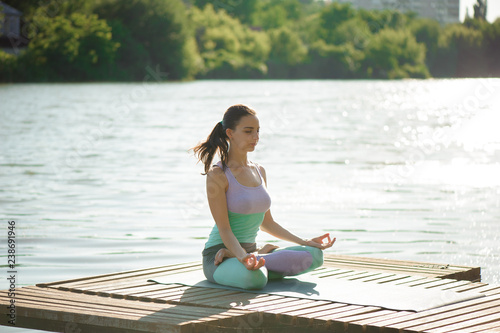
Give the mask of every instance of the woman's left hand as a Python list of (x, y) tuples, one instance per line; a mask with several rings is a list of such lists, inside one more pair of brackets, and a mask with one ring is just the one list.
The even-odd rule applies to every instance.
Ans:
[(305, 240), (305, 244), (304, 245), (318, 248), (322, 250), (329, 248), (335, 243), (336, 239), (336, 238), (331, 239), (330, 235), (331, 234), (327, 233), (326, 234), (311, 239)]

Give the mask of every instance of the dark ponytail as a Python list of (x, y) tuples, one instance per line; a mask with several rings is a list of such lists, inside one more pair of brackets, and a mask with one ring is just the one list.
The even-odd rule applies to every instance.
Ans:
[(224, 166), (226, 165), (229, 145), (225, 131), (222, 122), (218, 122), (215, 126), (210, 134), (207, 138), (206, 141), (199, 144), (192, 149), (195, 155), (197, 155), (198, 159), (204, 163), (205, 167), (204, 166), (205, 171), (204, 175), (207, 174), (211, 166), (212, 161), (215, 154), (218, 149)]
[(223, 121), (217, 123), (210, 134), (205, 141), (192, 148), (193, 152), (198, 158), (198, 160), (203, 162), (205, 171), (204, 175), (206, 175), (210, 169), (214, 156), (218, 150), (224, 170), (227, 166), (229, 146), (229, 139), (226, 133), (227, 128), (234, 130), (242, 117), (250, 115), (256, 115), (255, 111), (247, 106), (241, 104), (237, 104), (228, 108), (224, 114)]

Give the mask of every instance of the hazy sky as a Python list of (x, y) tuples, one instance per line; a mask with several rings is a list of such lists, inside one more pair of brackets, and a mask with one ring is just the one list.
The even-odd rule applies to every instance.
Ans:
[[(488, 22), (493, 22), (496, 18), (500, 17), (500, 0), (488, 0), (487, 17)], [(466, 8), (470, 9), (469, 10), (469, 15), (472, 17), (474, 13), (473, 6), (477, 1), (475, 0), (461, 0), (461, 6), (460, 17), (462, 21), (465, 17), (466, 12)]]

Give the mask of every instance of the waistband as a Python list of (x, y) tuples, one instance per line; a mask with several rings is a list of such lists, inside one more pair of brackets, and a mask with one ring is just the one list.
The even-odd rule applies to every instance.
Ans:
[[(202, 255), (205, 256), (215, 255), (219, 250), (227, 247), (222, 243), (204, 249), (202, 252)], [(247, 253), (255, 252), (257, 249), (256, 243), (240, 243), (240, 244)]]

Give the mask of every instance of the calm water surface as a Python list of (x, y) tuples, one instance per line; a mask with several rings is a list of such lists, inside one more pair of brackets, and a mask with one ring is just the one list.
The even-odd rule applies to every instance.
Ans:
[[(487, 284), (500, 282), (500, 79), (466, 79), (461, 80), (357, 81), (205, 81), (144, 85), (139, 83), (121, 84), (22, 84), (0, 86), (0, 222), (4, 225), (0, 253), (5, 276), (7, 271), (7, 220), (16, 220), (18, 279), (19, 286), (105, 273), (198, 260), (213, 223), (206, 201), (202, 167), (187, 150), (208, 135), (227, 107), (236, 103), (250, 104), (258, 111), (261, 128), (261, 141), (250, 157), (266, 167), (274, 217), (277, 221), (302, 237), (316, 236), (327, 231), (337, 238), (337, 244), (326, 252), (332, 253), (477, 266), (481, 266), (483, 279)], [(266, 234), (260, 234), (259, 242), (274, 240)], [(6, 279), (0, 279), (0, 289), (7, 289)]]

